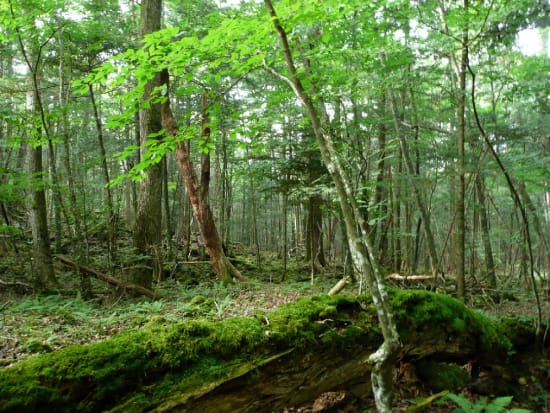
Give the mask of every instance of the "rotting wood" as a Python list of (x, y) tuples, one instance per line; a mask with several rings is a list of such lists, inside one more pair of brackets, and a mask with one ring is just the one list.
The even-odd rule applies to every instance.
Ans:
[(162, 297), (159, 294), (140, 286), (122, 281), (106, 274), (100, 272), (92, 268), (75, 262), (63, 255), (57, 255), (55, 258), (62, 264), (68, 267), (73, 268), (78, 271), (82, 272), (87, 275), (90, 275), (113, 286), (131, 291), (150, 298), (154, 300)]

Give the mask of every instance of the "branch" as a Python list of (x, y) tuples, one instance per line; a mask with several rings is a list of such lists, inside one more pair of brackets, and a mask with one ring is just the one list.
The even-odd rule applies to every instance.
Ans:
[(293, 81), (289, 78), (276, 71), (276, 70), (270, 67), (264, 59), (263, 61), (263, 65), (264, 69), (274, 76), (287, 83), (292, 89), (294, 93), (298, 96), (300, 95), (299, 91), (296, 87)]
[(139, 294), (146, 296), (154, 300), (162, 297), (158, 294), (150, 290), (135, 284), (127, 283), (105, 274), (101, 273), (90, 267), (79, 264), (62, 255), (59, 255), (55, 257), (60, 263), (70, 268), (73, 268), (77, 271), (92, 276), (113, 286), (124, 289), (127, 289)]

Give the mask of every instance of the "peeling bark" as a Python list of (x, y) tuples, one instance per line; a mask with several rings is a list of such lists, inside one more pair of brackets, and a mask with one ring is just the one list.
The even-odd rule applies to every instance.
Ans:
[[(183, 177), (188, 195), (206, 248), (211, 259), (213, 269), (219, 279), (229, 278), (241, 281), (245, 279), (242, 275), (231, 263), (223, 251), (222, 242), (216, 227), (213, 214), (208, 201), (210, 173), (210, 160), (209, 155), (203, 153), (201, 161), (201, 180), (197, 176), (192, 159), (185, 141), (178, 141), (175, 151), (178, 167)], [(169, 74), (165, 69), (161, 75), (162, 84), (166, 86), (166, 98), (161, 105), (162, 122), (167, 134), (174, 137), (178, 136), (179, 129), (170, 106), (169, 95)], [(208, 127), (208, 120), (206, 94), (203, 99), (202, 139), (209, 139), (210, 131)]]

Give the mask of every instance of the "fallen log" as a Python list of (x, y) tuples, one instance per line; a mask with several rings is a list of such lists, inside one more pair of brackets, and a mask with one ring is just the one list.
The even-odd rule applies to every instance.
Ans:
[[(84, 346), (73, 346), (60, 351), (24, 360), (11, 367), (0, 370), (0, 412), (186, 412), (280, 412), (291, 406), (299, 406), (314, 401), (320, 394), (335, 390), (345, 390), (360, 398), (369, 397), (371, 390), (368, 357), (379, 345), (382, 339), (370, 297), (318, 296), (301, 299), (254, 318), (230, 318), (222, 321), (192, 320), (176, 323), (165, 323), (158, 319), (138, 330), (122, 333), (108, 340)], [(403, 372), (413, 370), (406, 367), (420, 361), (417, 377), (444, 387), (456, 387), (464, 384), (464, 374), (456, 374), (463, 362), (474, 366), (465, 380), (479, 381), (474, 372), (484, 371), (483, 379), (494, 373), (498, 381), (509, 380), (517, 388), (517, 378), (504, 376), (501, 364), (512, 362), (514, 336), (509, 332), (512, 323), (503, 325), (463, 306), (460, 302), (449, 297), (422, 291), (393, 291), (392, 302), (403, 345), (399, 361)], [(518, 328), (523, 337), (530, 330)], [(452, 379), (440, 375), (444, 370)], [(450, 360), (453, 366), (445, 367)], [(436, 375), (429, 377), (433, 369)]]
[(11, 290), (17, 293), (22, 294), (26, 294), (34, 292), (34, 287), (29, 284), (18, 281), (15, 281), (11, 282), (0, 279), (0, 291), (7, 290)]
[(118, 288), (125, 289), (150, 298), (154, 300), (161, 298), (160, 295), (144, 287), (123, 281), (102, 273), (90, 267), (77, 263), (62, 255), (57, 255), (56, 259), (62, 264), (77, 271), (96, 278)]

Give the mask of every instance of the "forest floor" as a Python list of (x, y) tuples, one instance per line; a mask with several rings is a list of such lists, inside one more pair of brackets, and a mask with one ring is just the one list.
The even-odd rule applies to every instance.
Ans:
[[(341, 278), (342, 268), (325, 268), (311, 280), (308, 266), (301, 263), (290, 263), (285, 282), (281, 282), (282, 274), (280, 266), (266, 257), (260, 272), (254, 263), (248, 262), (244, 265), (248, 281), (244, 283), (226, 284), (216, 281), (207, 264), (192, 264), (172, 278), (161, 281), (155, 285), (155, 291), (163, 297), (155, 301), (142, 297), (131, 297), (125, 294), (116, 293), (102, 282), (92, 279), (94, 299), (84, 301), (78, 291), (79, 281), (75, 274), (59, 267), (59, 281), (66, 289), (46, 295), (18, 294), (12, 291), (0, 291), (0, 368), (9, 366), (30, 355), (54, 351), (72, 344), (84, 344), (105, 339), (120, 332), (138, 328), (151, 321), (166, 322), (195, 318), (205, 318), (217, 320), (235, 316), (252, 316), (257, 312), (273, 309), (298, 297), (326, 293)], [(536, 304), (529, 293), (515, 286), (505, 294), (495, 295), (479, 289), (469, 297), (469, 305), (494, 316), (514, 315), (535, 317)], [(423, 395), (423, 389), (398, 388), (398, 398), (403, 401), (403, 412), (411, 398)], [(373, 401), (367, 401), (359, 409), (356, 401), (337, 411), (368, 411)], [(344, 394), (323, 394), (316, 402), (317, 408)], [(544, 320), (550, 319), (550, 305), (547, 295), (541, 299)], [(441, 403), (437, 410), (426, 411), (452, 412), (456, 405), (448, 400)], [(287, 409), (287, 413), (319, 411), (314, 405), (308, 407)], [(348, 286), (344, 293), (357, 293), (357, 286)], [(550, 411), (550, 395), (541, 395), (546, 398), (546, 411)], [(462, 395), (466, 400), (475, 398), (465, 390)], [(475, 403), (484, 403), (482, 398)]]

